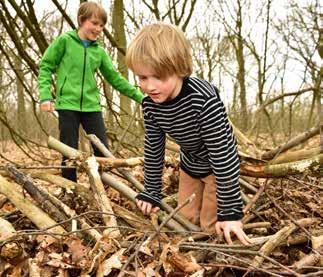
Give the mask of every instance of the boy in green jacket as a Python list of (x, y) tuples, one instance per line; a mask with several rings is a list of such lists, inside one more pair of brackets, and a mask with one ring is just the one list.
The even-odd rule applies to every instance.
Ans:
[[(143, 94), (133, 86), (115, 70), (111, 58), (99, 44), (96, 40), (102, 32), (107, 20), (107, 15), (105, 11), (99, 4), (92, 2), (85, 2), (80, 5), (77, 18), (79, 26), (78, 30), (69, 31), (59, 36), (48, 48), (45, 52), (40, 64), (38, 82), (40, 97), (40, 109), (43, 111), (53, 112), (54, 108), (58, 111), (59, 119), (60, 141), (74, 148), (78, 149), (78, 143), (79, 125), (81, 124), (86, 132), (90, 134), (94, 134), (108, 147), (104, 123), (102, 116), (100, 101), (100, 95), (95, 78), (95, 73), (99, 70), (107, 81), (118, 91), (140, 103), (143, 98)], [(65, 168), (62, 171), (62, 176), (73, 181), (77, 181), (76, 170)], [(53, 97), (51, 93), (52, 76), (56, 72), (56, 92), (55, 107)], [(101, 156), (101, 152), (93, 145), (95, 156)], [(62, 165), (65, 165), (66, 157), (63, 157)]]

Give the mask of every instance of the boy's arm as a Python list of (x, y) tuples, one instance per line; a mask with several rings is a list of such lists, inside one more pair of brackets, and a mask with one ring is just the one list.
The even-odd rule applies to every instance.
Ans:
[(136, 102), (141, 103), (144, 97), (143, 93), (137, 88), (131, 85), (115, 68), (110, 57), (109, 56), (105, 51), (102, 55), (102, 62), (100, 67), (100, 71), (104, 77), (112, 86), (114, 88), (124, 95), (131, 98), (136, 101)]
[(240, 164), (236, 144), (231, 125), (230, 125), (222, 102), (218, 97), (213, 97), (206, 102), (201, 113), (201, 130), (202, 138), (209, 152), (209, 159), (216, 179), (218, 212), (218, 220), (215, 226), (217, 235), (223, 235), (228, 244), (232, 244), (230, 232), (233, 232), (240, 241), (242, 243), (246, 245), (250, 243), (250, 240), (243, 230), (243, 223), (240, 221), (243, 216), (242, 205), (243, 207), (240, 191), (239, 181), (240, 173)]
[(162, 177), (162, 173), (164, 164), (165, 146), (165, 133), (155, 124), (153, 119), (144, 111), (145, 135), (144, 158), (144, 184), (145, 188), (143, 192), (139, 193), (136, 198), (143, 201), (150, 203), (154, 206), (161, 207), (161, 199)]
[(42, 58), (39, 66), (38, 83), (38, 87), (40, 95), (40, 101), (41, 103), (49, 100), (53, 100), (53, 97), (51, 93), (52, 75), (55, 71), (64, 54), (65, 48), (65, 44), (62, 38), (63, 37), (59, 37), (47, 48)]
[(216, 178), (218, 211), (218, 221), (233, 221), (240, 220), (243, 216), (242, 207), (243, 205), (240, 192), (239, 180), (240, 174), (240, 163), (235, 139), (225, 111), (225, 107), (220, 99), (216, 97), (209, 98), (203, 107), (200, 119), (202, 138), (209, 152), (209, 160), (211, 164), (213, 172)]

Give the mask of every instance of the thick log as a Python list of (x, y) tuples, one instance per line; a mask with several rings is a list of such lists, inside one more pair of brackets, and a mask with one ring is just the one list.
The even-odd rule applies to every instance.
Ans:
[(19, 188), (1, 176), (0, 177), (0, 193), (4, 194), (15, 206), (18, 209), (36, 225), (40, 229), (46, 229), (51, 228), (46, 232), (51, 232), (57, 234), (62, 234), (66, 232), (61, 226), (53, 226), (58, 224), (43, 211), (32, 203), (31, 201), (18, 192)]
[(309, 149), (305, 149), (294, 151), (288, 152), (281, 154), (272, 160), (270, 162), (271, 165), (275, 164), (279, 164), (289, 162), (299, 161), (301, 160), (310, 158), (319, 154), (320, 154), (320, 148), (318, 147), (316, 148)]
[(87, 158), (85, 164), (85, 168), (89, 176), (91, 188), (94, 194), (94, 198), (96, 199), (98, 206), (103, 213), (102, 217), (104, 222), (109, 228), (104, 231), (107, 236), (113, 238), (118, 238), (120, 235), (116, 218), (114, 215), (110, 201), (106, 194), (100, 175), (98, 171), (98, 165), (96, 161), (94, 156)]
[[(49, 148), (53, 149), (59, 152), (64, 156), (74, 160), (84, 161), (89, 155), (88, 153), (84, 153), (66, 145), (62, 143), (58, 140), (50, 136), (48, 140), (48, 144)], [(141, 157), (126, 159), (104, 158), (100, 157), (96, 157), (97, 161), (99, 162), (101, 166), (106, 167), (132, 167), (143, 164), (143, 158)]]
[(84, 155), (88, 156), (88, 155), (77, 150), (71, 147), (70, 147), (51, 136), (49, 136), (48, 141), (48, 147), (55, 150), (59, 152), (64, 156), (70, 158), (68, 159), (82, 160), (85, 158)]
[(321, 164), (323, 160), (323, 154), (320, 154), (308, 159), (297, 161), (295, 162), (285, 163), (277, 165), (270, 165), (265, 167), (265, 173), (275, 177), (282, 176), (300, 174), (306, 173), (304, 172), (308, 171), (314, 173), (319, 173), (319, 169)]
[(41, 191), (38, 187), (34, 185), (34, 183), (33, 179), (27, 176), (23, 173), (19, 171), (14, 167), (10, 165), (7, 169), (11, 176), (16, 182), (17, 183), (22, 186), (22, 188), (26, 190), (29, 194), (38, 204), (43, 210), (47, 213), (56, 221), (61, 222), (67, 220), (68, 218), (59, 210), (57, 208), (50, 200), (47, 192)]
[(289, 175), (303, 174), (308, 171), (314, 174), (319, 174), (321, 165), (323, 164), (323, 154), (321, 154), (316, 156), (309, 159), (302, 160), (294, 162), (278, 164), (276, 165), (253, 165), (247, 164), (242, 162), (241, 167), (241, 175), (259, 178), (274, 178), (285, 177)]

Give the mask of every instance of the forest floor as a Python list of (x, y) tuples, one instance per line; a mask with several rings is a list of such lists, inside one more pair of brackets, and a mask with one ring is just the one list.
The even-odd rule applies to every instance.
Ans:
[[(53, 235), (45, 228), (41, 228), (30, 219), (23, 210), (17, 208), (12, 202), (9, 195), (0, 194), (0, 218), (10, 223), (13, 228), (10, 232), (3, 230), (0, 223), (0, 276), (195, 276), (323, 276), (323, 183), (320, 177), (305, 174), (281, 178), (265, 179), (242, 176), (243, 180), (251, 185), (251, 189), (241, 187), (245, 197), (247, 210), (243, 219), (245, 231), (253, 243), (245, 247), (236, 240), (233, 246), (225, 244), (222, 239), (197, 231), (175, 231), (165, 227), (159, 230), (158, 220), (154, 217), (144, 217), (134, 203), (117, 190), (105, 185), (106, 194), (113, 205), (121, 235), (117, 238), (110, 238), (103, 231), (106, 227), (96, 205), (83, 198), (74, 191), (68, 191), (56, 182), (51, 182), (42, 178), (29, 177), (37, 187), (41, 187), (59, 199), (75, 211), (74, 217), (61, 224), (66, 229), (64, 235)], [(43, 206), (30, 197), (7, 173), (5, 169), (7, 165), (13, 165), (23, 172), (28, 173), (35, 169), (58, 176), (61, 155), (54, 150), (42, 149), (25, 149), (21, 151), (13, 142), (0, 145), (1, 152), (8, 160), (0, 158), (0, 175), (15, 186), (15, 189), (37, 206)], [(163, 195), (168, 196), (165, 201), (175, 209), (178, 178), (178, 156), (168, 151), (168, 161), (163, 177)], [(83, 228), (75, 224), (76, 215), (82, 217), (92, 229), (97, 231), (101, 238), (97, 240)], [(90, 179), (84, 170), (79, 170), (78, 185), (90, 193)], [(127, 170), (140, 182), (143, 183), (143, 166), (137, 166)], [(109, 172), (115, 178), (135, 190), (133, 184), (127, 181), (114, 169)], [(319, 145), (315, 137), (308, 143), (307, 147)], [(117, 207), (123, 207), (129, 213), (116, 212)]]

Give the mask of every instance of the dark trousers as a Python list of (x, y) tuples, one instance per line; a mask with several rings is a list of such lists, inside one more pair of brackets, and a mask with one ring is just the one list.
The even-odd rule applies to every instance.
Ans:
[[(66, 110), (58, 110), (59, 117), (59, 121), (60, 141), (65, 144), (78, 150), (79, 129), (80, 123), (87, 134), (95, 134), (102, 143), (108, 148), (107, 136), (104, 123), (101, 112), (82, 112)], [(76, 182), (77, 178), (76, 169), (70, 168), (62, 168), (62, 176), (72, 181)], [(95, 156), (102, 156), (102, 154), (97, 147), (92, 144)], [(65, 166), (66, 157), (63, 157), (62, 162), (62, 166)]]

